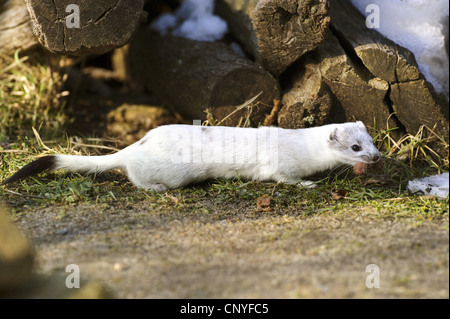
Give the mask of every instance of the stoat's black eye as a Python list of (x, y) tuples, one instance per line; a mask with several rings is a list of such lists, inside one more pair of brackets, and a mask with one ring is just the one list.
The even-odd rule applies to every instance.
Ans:
[(361, 150), (360, 146), (355, 144), (356, 145), (352, 145), (352, 147), (351, 147), (353, 151), (357, 152)]

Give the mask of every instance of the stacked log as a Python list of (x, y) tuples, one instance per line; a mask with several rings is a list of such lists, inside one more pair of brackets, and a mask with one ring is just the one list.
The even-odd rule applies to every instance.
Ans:
[(327, 14), (327, 0), (286, 0), (282, 1), (274, 0), (217, 0), (216, 5), (216, 11), (227, 21), (234, 36), (244, 45), (246, 50), (255, 58), (256, 62), (260, 64), (267, 70), (277, 77), (305, 53), (314, 49), (322, 42), (330, 19)]
[(145, 18), (143, 10), (144, 0), (117, 0), (113, 1), (105, 0), (97, 1), (85, 0), (77, 1), (75, 5), (73, 0), (25, 0), (31, 19), (34, 32), (40, 43), (49, 50), (56, 53), (78, 56), (92, 54), (102, 54), (126, 44)]
[[(266, 115), (270, 113), (273, 107), (273, 100), (280, 100), (279, 86), (276, 78), (302, 55), (318, 46), (323, 39), (328, 26), (327, 5), (325, 0), (309, 0), (305, 1), (293, 0), (283, 1), (267, 0), (253, 1), (216, 1), (217, 12), (226, 19), (233, 34), (244, 46), (255, 62), (236, 53), (223, 43), (217, 42), (213, 43), (201, 42), (167, 36), (150, 35), (149, 31), (141, 30), (139, 35), (131, 44), (130, 52), (133, 75), (150, 86), (166, 104), (188, 119), (206, 119), (207, 112), (218, 122), (225, 118), (224, 125), (237, 125), (247, 110), (235, 111), (247, 101), (255, 97), (250, 117), (251, 125), (258, 125), (263, 123)], [(151, 42), (152, 46), (137, 45)]]
[(105, 0), (100, 1), (84, 0), (75, 2), (70, 0), (7, 0), (0, 2), (0, 53), (11, 55), (18, 49), (27, 50), (35, 47), (40, 44), (50, 51), (56, 53), (77, 56), (83, 56), (91, 54), (102, 54), (110, 51), (127, 43), (143, 21), (145, 20), (146, 14), (143, 10), (144, 0), (117, 0), (113, 1)]
[(218, 42), (202, 42), (169, 36), (161, 36), (146, 29), (140, 30), (130, 46), (131, 70), (134, 77), (153, 89), (165, 103), (173, 108), (187, 119), (195, 119), (206, 120), (208, 113), (217, 121), (227, 118), (223, 123), (229, 125), (236, 125), (248, 110), (244, 109), (235, 112), (237, 107), (256, 96), (250, 118), (251, 122), (256, 125), (263, 122), (265, 114), (270, 113), (273, 99), (280, 99), (280, 93), (278, 83), (272, 75), (254, 63), (236, 53), (224, 43)]
[(339, 122), (345, 122), (346, 118), (346, 114), (341, 105), (332, 92), (330, 88), (323, 80), (318, 59), (314, 53), (308, 53), (293, 65), (284, 76), (288, 84), (283, 93), (281, 104), (284, 105), (278, 115), (278, 124), (280, 127), (294, 129), (312, 127)]

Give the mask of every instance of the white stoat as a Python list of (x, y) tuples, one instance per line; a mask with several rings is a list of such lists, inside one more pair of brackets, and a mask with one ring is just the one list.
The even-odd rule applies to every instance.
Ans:
[(89, 173), (101, 172), (116, 168), (124, 169), (132, 183), (139, 187), (159, 191), (182, 187), (192, 183), (214, 178), (232, 178), (239, 176), (244, 179), (261, 181), (265, 180), (310, 186), (312, 182), (301, 180), (307, 176), (344, 164), (352, 165), (364, 163), (374, 163), (380, 159), (380, 155), (362, 121), (339, 124), (332, 124), (318, 127), (301, 129), (285, 129), (274, 127), (246, 128), (193, 126), (187, 125), (171, 125), (161, 126), (149, 131), (142, 139), (120, 151), (111, 155), (95, 156), (53, 155), (42, 157), (28, 164), (4, 182), (6, 184), (44, 171), (61, 169)]

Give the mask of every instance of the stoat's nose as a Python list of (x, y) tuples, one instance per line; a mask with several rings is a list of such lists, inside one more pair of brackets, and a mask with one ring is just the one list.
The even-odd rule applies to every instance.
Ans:
[(379, 153), (372, 156), (372, 160), (373, 162), (377, 162), (380, 158), (380, 154)]

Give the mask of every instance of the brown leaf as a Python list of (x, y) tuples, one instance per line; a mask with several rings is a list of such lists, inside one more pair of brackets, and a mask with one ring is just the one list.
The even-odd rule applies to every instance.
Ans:
[(348, 195), (348, 191), (344, 189), (338, 189), (336, 192), (332, 191), (330, 191), (330, 193), (332, 197), (333, 200), (339, 200), (346, 197)]
[(389, 184), (390, 180), (387, 176), (376, 176), (378, 177), (373, 177), (364, 181), (363, 184), (363, 186), (372, 185), (370, 184), (377, 185), (385, 185)]
[(263, 196), (256, 199), (257, 211), (268, 212), (272, 211), (272, 207), (270, 207), (271, 203), (271, 197), (267, 195), (263, 195)]

